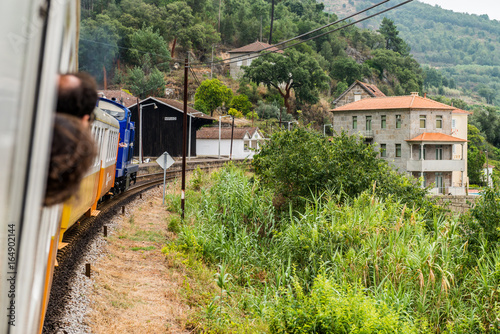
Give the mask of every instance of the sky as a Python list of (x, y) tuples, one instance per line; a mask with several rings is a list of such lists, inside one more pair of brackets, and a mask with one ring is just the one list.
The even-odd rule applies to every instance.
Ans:
[(479, 14), (477, 15), (487, 14), (490, 19), (494, 19), (500, 21), (500, 0), (420, 0), (418, 1), (433, 5), (438, 5), (442, 8), (452, 10), (456, 12), (463, 12), (471, 14)]

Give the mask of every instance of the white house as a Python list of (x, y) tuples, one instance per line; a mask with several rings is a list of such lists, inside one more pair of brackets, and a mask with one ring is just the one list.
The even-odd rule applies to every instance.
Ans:
[(492, 165), (488, 165), (484, 164), (483, 169), (483, 178), (486, 182), (488, 187), (492, 187), (493, 185), (492, 175), (493, 173), (493, 168), (495, 168), (496, 167)]
[[(231, 127), (225, 127), (221, 128), (220, 137), (220, 147), (219, 144), (219, 127), (206, 127), (198, 130), (196, 135), (197, 141), (197, 156), (218, 156), (220, 151), (220, 155), (226, 157), (230, 156), (231, 144)], [(233, 135), (232, 158), (237, 159), (252, 158), (260, 146), (260, 142), (265, 140), (262, 134), (257, 127), (243, 127), (239, 128), (235, 127)]]
[(271, 45), (267, 43), (257, 41), (239, 48), (228, 51), (231, 59), (234, 59), (230, 64), (230, 76), (235, 79), (240, 78), (243, 74), (242, 66), (250, 66), (252, 61), (261, 51), (268, 52), (272, 51), (273, 52), (283, 53), (283, 51), (275, 47), (271, 47)]

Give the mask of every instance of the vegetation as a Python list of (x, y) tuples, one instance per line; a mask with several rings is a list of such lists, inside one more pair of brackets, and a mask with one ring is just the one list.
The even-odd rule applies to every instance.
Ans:
[[(420, 207), (411, 208), (393, 197), (382, 199), (370, 190), (344, 200), (330, 192), (308, 197), (310, 202), (297, 213), (292, 206), (289, 212), (279, 213), (272, 204), (273, 191), (242, 171), (230, 166), (212, 175), (201, 188), (201, 199), (188, 202), (188, 209), (195, 221), (183, 224), (178, 240), (167, 247), (212, 264), (217, 270), (216, 281), (221, 290), (205, 303), (205, 311), (196, 315), (197, 327), (204, 331), (234, 332), (307, 333), (349, 333), (353, 332), (382, 333), (495, 333), (500, 329), (498, 316), (500, 301), (496, 292), (499, 287), (500, 253), (497, 248), (469, 247), (472, 238), (485, 244), (486, 240), (481, 231), (471, 234), (468, 225), (454, 220), (435, 217), (429, 227)], [(485, 198), (480, 207), (491, 208), (491, 198)], [(493, 216), (489, 221), (494, 230), (499, 225)]]
[(299, 102), (305, 102), (313, 104), (319, 101), (319, 91), (326, 88), (327, 77), (315, 59), (300, 53), (292, 49), (287, 49), (283, 55), (278, 53), (271, 53), (260, 57), (253, 61), (251, 65), (245, 69), (245, 77), (258, 84), (261, 83), (265, 85), (269, 88), (273, 87), (277, 90), (283, 99), (288, 113), (292, 112), (290, 104), (290, 100), (292, 89), (295, 93), (296, 97)]
[(212, 79), (203, 81), (196, 91), (195, 98), (195, 107), (196, 109), (212, 116), (215, 109), (221, 106), (226, 103), (230, 102), (232, 98), (232, 91), (219, 80), (217, 79)]
[(394, 196), (410, 206), (431, 206), (426, 197), (426, 189), (419, 188), (415, 179), (410, 179), (393, 171), (386, 161), (378, 158), (378, 152), (370, 145), (366, 145), (358, 136), (349, 136), (344, 133), (339, 134), (328, 140), (320, 134), (301, 128), (290, 131), (283, 131), (274, 134), (269, 141), (254, 158), (253, 163), (256, 175), (260, 178), (261, 182), (273, 189), (276, 196), (274, 202), (276, 206), (283, 206), (287, 208), (290, 201), (296, 208), (303, 206), (311, 196), (318, 196), (329, 189), (343, 198), (352, 198), (369, 189), (374, 189), (376, 194), (383, 197)]

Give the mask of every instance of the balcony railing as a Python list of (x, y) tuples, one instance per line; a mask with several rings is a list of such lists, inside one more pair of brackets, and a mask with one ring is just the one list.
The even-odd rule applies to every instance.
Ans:
[(363, 132), (363, 136), (366, 138), (373, 138), (374, 136), (374, 131), (372, 130), (366, 130)]
[(465, 160), (408, 160), (407, 163), (407, 171), (417, 171), (415, 172), (421, 171), (425, 172), (428, 171), (440, 172), (453, 171), (465, 171)]

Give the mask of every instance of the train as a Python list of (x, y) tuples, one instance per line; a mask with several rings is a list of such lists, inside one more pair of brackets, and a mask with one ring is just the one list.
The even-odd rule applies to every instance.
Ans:
[(0, 101), (2, 106), (0, 128), (0, 155), (2, 163), (0, 178), (0, 299), (0, 333), (19, 334), (41, 333), (51, 285), (52, 275), (58, 248), (65, 246), (62, 242), (65, 232), (83, 215), (95, 215), (98, 202), (102, 199), (124, 191), (135, 181), (139, 166), (131, 164), (135, 131), (134, 123), (130, 121), (130, 110), (113, 101), (101, 98), (96, 106), (91, 131), (97, 145), (98, 155), (82, 181), (78, 194), (64, 203), (48, 207), (43, 205), (50, 156), (52, 132), (56, 106), (58, 73), (77, 72), (80, 11), (80, 0), (55, 1), (45, 0), (20, 0), (3, 3), (0, 13), (0, 29), (4, 32), (0, 37)]

